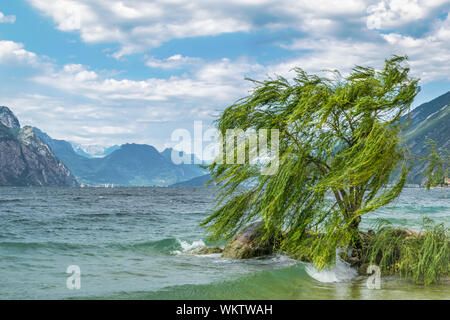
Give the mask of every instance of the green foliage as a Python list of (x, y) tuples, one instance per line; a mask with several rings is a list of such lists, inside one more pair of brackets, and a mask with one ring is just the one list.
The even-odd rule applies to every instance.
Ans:
[(441, 278), (450, 274), (449, 264), (450, 258), (450, 251), (448, 230), (443, 224), (433, 225), (431, 220), (425, 218), (423, 223), (421, 232), (417, 234), (411, 234), (402, 230), (395, 229), (389, 223), (384, 221), (378, 226), (376, 234), (368, 244), (368, 248), (365, 259), (371, 263), (379, 266), (383, 274), (401, 274), (406, 278), (411, 277), (417, 283), (422, 283), (426, 285), (437, 282)]
[(437, 150), (437, 145), (435, 141), (431, 139), (426, 139), (426, 144), (430, 147), (430, 151), (427, 158), (422, 159), (422, 161), (427, 161), (428, 167), (426, 174), (428, 178), (427, 181), (426, 188), (429, 189), (433, 186), (441, 186), (445, 185), (445, 180), (449, 177), (450, 157), (450, 150), (441, 150), (441, 156)]
[[(383, 70), (357, 66), (346, 79), (334, 71), (334, 79), (329, 79), (309, 74), (298, 68), (294, 70), (296, 74), (292, 82), (280, 77), (263, 81), (253, 81), (255, 88), (249, 96), (240, 100), (225, 110), (217, 122), (218, 129), (225, 136), (227, 129), (278, 129), (280, 133), (279, 150), (279, 169), (275, 175), (261, 175), (260, 170), (265, 164), (246, 163), (242, 164), (222, 164), (215, 160), (209, 167), (211, 177), (222, 186), (217, 208), (202, 224), (208, 226), (212, 239), (230, 238), (246, 224), (258, 218), (265, 222), (265, 238), (275, 237), (284, 250), (299, 255), (307, 256), (320, 268), (333, 263), (337, 247), (360, 246), (357, 229), (362, 215), (387, 204), (400, 194), (408, 175), (407, 152), (401, 138), (404, 123), (400, 118), (406, 113), (419, 90), (418, 80), (409, 77), (409, 68), (404, 64), (406, 57), (395, 56), (386, 61)], [(388, 183), (397, 167), (402, 170), (400, 177), (389, 187)], [(248, 153), (254, 152), (248, 144), (244, 146)]]

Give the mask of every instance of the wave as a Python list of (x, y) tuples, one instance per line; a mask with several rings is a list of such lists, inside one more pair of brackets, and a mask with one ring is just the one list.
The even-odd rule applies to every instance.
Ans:
[(165, 254), (170, 254), (174, 250), (181, 248), (176, 238), (167, 238), (161, 240), (149, 241), (134, 243), (119, 245), (124, 249), (129, 249), (137, 251), (145, 251), (149, 250), (154, 251)]
[(110, 247), (122, 250), (129, 250), (143, 253), (147, 253), (149, 251), (163, 254), (172, 255), (185, 253), (196, 249), (205, 245), (205, 243), (201, 240), (194, 241), (191, 243), (187, 241), (182, 240), (175, 238), (165, 238), (165, 239), (150, 241), (139, 242), (129, 243), (123, 243), (111, 244), (107, 246)]
[(194, 250), (202, 247), (206, 245), (205, 244), (202, 240), (194, 241), (191, 243), (189, 243), (189, 242), (177, 239), (177, 240), (180, 245), (182, 249), (180, 252), (180, 250), (176, 250), (171, 253), (178, 254), (180, 254), (193, 251)]
[(23, 202), (23, 199), (0, 199), (0, 203), (18, 203)]
[(14, 249), (19, 250), (27, 250), (50, 249), (54, 249), (64, 251), (89, 248), (95, 247), (94, 246), (86, 244), (65, 243), (61, 242), (18, 242), (6, 241), (4, 242), (0, 242), (0, 248)]
[(0, 242), (0, 248), (20, 250), (20, 251), (31, 250), (44, 250), (49, 249), (58, 251), (81, 250), (91, 249), (101, 251), (107, 250), (124, 251), (131, 251), (148, 254), (148, 253), (153, 252), (170, 255), (176, 254), (180, 254), (194, 250), (205, 245), (205, 243), (201, 240), (190, 242), (174, 238), (168, 238), (160, 240), (139, 242), (120, 243), (98, 244), (83, 244), (59, 242), (44, 242), (6, 241)]

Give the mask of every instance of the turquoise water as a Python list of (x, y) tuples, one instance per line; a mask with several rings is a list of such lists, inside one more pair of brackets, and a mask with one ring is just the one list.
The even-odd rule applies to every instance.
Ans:
[[(320, 273), (307, 265), (279, 255), (247, 260), (221, 259), (219, 255), (197, 256), (186, 252), (207, 243), (205, 231), (199, 224), (214, 207), (215, 193), (213, 189), (195, 188), (0, 188), (0, 299), (7, 299), (200, 299), (449, 299), (449, 282), (427, 287), (418, 286), (398, 278), (382, 278), (382, 288), (378, 290), (367, 289), (365, 276), (352, 277), (352, 270), (344, 265)], [(390, 205), (372, 214), (363, 220), (363, 227), (367, 228), (374, 223), (376, 218), (385, 218), (404, 228), (417, 229), (424, 215), (450, 226), (450, 192), (443, 189), (435, 189), (428, 192), (418, 189), (405, 189), (401, 197)], [(69, 290), (66, 285), (68, 265), (78, 265), (81, 270), (81, 289)]]

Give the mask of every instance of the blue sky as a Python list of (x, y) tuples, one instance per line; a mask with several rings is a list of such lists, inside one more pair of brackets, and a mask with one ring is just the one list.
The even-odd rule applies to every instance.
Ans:
[(324, 69), (339, 69), (345, 73), (357, 64), (378, 67), (392, 54), (408, 55), (413, 75), (421, 78), (422, 91), (414, 104), (418, 105), (450, 90), (450, 0), (298, 0), (272, 1), (267, 0), (189, 1), (174, 0), (156, 1), (132, 0), (7, 0), (0, 3), (0, 105), (7, 105), (18, 115), (22, 123), (36, 126), (54, 137), (88, 145), (93, 144), (108, 145), (132, 142), (152, 144), (161, 150), (172, 144), (170, 138), (172, 131), (178, 128), (192, 129), (194, 120), (202, 120), (206, 126), (226, 107), (249, 92), (251, 86), (244, 78), (264, 79), (272, 75), (292, 76), (291, 68), (298, 66), (310, 72), (319, 72)]

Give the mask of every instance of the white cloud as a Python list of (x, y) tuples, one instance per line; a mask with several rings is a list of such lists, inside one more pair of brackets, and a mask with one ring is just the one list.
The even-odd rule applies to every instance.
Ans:
[[(131, 141), (156, 144), (171, 136), (166, 130), (157, 130), (168, 123), (174, 126), (197, 119), (210, 120), (220, 110), (247, 94), (253, 85), (243, 78), (264, 79), (275, 74), (292, 77), (291, 69), (298, 66), (315, 73), (325, 69), (338, 69), (347, 73), (355, 64), (379, 67), (391, 54), (408, 55), (413, 75), (422, 78), (422, 83), (442, 80), (450, 82), (450, 16), (443, 21), (439, 20), (444, 5), (442, 1), (432, 0), (428, 2), (412, 1), (410, 6), (402, 7), (398, 1), (354, 1), (290, 0), (273, 2), (268, 0), (231, 0), (226, 2), (172, 0), (147, 2), (135, 0), (121, 1), (97, 0), (27, 0), (54, 21), (58, 29), (65, 32), (78, 32), (83, 41), (91, 43), (119, 43), (119, 51), (108, 53), (117, 58), (129, 54), (146, 51), (172, 39), (220, 34), (227, 32), (256, 30), (260, 28), (292, 28), (305, 35), (287, 44), (280, 42), (283, 47), (292, 50), (292, 54), (287, 58), (261, 64), (250, 58), (208, 60), (176, 54), (161, 59), (150, 55), (144, 56), (143, 63), (150, 68), (169, 70), (185, 68), (182, 75), (165, 78), (151, 77), (141, 80), (125, 77), (90, 66), (78, 64), (45, 64), (45, 58), (25, 49), (22, 44), (10, 41), (0, 41), (0, 64), (19, 64), (35, 68), (38, 74), (31, 77), (31, 87), (41, 94), (28, 95), (11, 93), (12, 98), (3, 101), (19, 112), (19, 116), (49, 132), (52, 136), (87, 144), (110, 144)], [(406, 27), (418, 20), (427, 22), (426, 30), (409, 34)], [(424, 5), (424, 9), (418, 13), (417, 7)]]
[[(450, 7), (450, 0), (283, 0), (279, 1), (259, 0), (232, 0), (223, 2), (206, 0), (189, 1), (185, 0), (157, 0), (153, 1), (139, 0), (26, 0), (34, 7), (54, 21), (57, 29), (67, 32), (78, 32), (83, 41), (89, 43), (104, 43), (119, 44), (119, 48), (108, 55), (118, 59), (126, 55), (145, 52), (173, 39), (207, 36), (213, 36), (226, 33), (255, 31), (264, 28), (273, 30), (287, 28), (303, 32), (308, 39), (327, 39), (362, 42), (379, 41), (380, 36), (375, 30), (386, 30), (400, 32), (394, 28), (402, 28), (418, 21), (430, 26), (437, 15), (446, 13)], [(176, 56), (161, 60), (151, 56), (146, 58), (146, 64), (151, 67), (169, 69), (192, 63), (189, 57)], [(170, 58), (180, 57), (178, 61)]]
[(356, 65), (379, 67), (383, 65), (384, 59), (394, 55), (408, 55), (408, 63), (411, 68), (412, 75), (421, 79), (421, 84), (433, 81), (450, 81), (450, 64), (446, 63), (450, 60), (450, 42), (434, 36), (429, 36), (422, 38), (415, 38), (395, 33), (391, 33), (382, 36), (384, 40), (380, 42), (347, 41), (331, 39), (309, 40), (294, 42), (291, 48), (310, 50), (312, 52), (304, 54), (297, 58), (293, 58), (283, 62), (269, 66), (270, 73), (276, 73), (285, 76), (293, 75), (290, 71), (295, 67), (300, 67), (309, 72), (318, 73), (324, 70), (331, 70), (338, 69), (346, 74)]
[(380, 44), (373, 42), (355, 41), (347, 40), (347, 41), (329, 38), (325, 39), (302, 39), (296, 40), (286, 48), (293, 50), (305, 50), (308, 52), (298, 57), (270, 66), (271, 73), (275, 73), (287, 76), (294, 67), (299, 67), (311, 73), (319, 73), (325, 70), (338, 70), (344, 72), (348, 72), (356, 65), (375, 65), (383, 62), (384, 55), (380, 53)]
[(58, 97), (54, 91), (52, 96), (37, 94), (14, 94), (12, 98), (3, 97), (1, 103), (10, 107), (20, 120), (22, 125), (30, 125), (35, 126), (48, 133), (51, 137), (88, 145), (94, 144), (103, 145), (130, 143), (145, 143), (157, 147), (160, 151), (170, 140), (170, 131), (181, 127), (186, 128), (192, 125), (192, 119), (206, 119), (212, 111), (208, 107), (183, 108), (171, 102), (163, 103), (154, 103), (143, 101), (137, 101), (125, 104), (118, 102), (105, 101), (105, 103), (98, 101), (78, 101), (78, 99), (68, 99), (66, 95)]
[(296, 66), (301, 67), (310, 72), (319, 72), (325, 69), (336, 69), (349, 72), (354, 65), (365, 65), (380, 67), (383, 63), (383, 59), (394, 55), (407, 55), (412, 75), (420, 78), (422, 84), (434, 81), (450, 81), (450, 34), (450, 15), (443, 21), (438, 19), (434, 20), (429, 31), (423, 35), (415, 37), (398, 32), (378, 33), (369, 40), (365, 39), (345, 39), (333, 37), (296, 39), (284, 47), (291, 50), (307, 52), (297, 57), (268, 67), (271, 71), (286, 75), (290, 69)]
[(128, 128), (122, 127), (124, 126), (102, 126), (98, 127), (98, 126), (94, 127), (86, 126), (82, 126), (81, 129), (86, 132), (92, 134), (97, 134), (95, 135), (101, 134), (112, 135), (116, 135), (128, 133), (132, 133), (133, 131)]
[(14, 15), (4, 15), (1, 11), (0, 13), (0, 23), (14, 23), (16, 20), (16, 16)]
[(183, 56), (179, 54), (175, 54), (165, 59), (157, 59), (154, 57), (145, 57), (145, 64), (149, 67), (153, 68), (168, 69), (174, 69), (189, 65), (193, 65), (202, 62), (202, 59), (198, 58), (190, 57)]
[(23, 44), (11, 41), (0, 40), (0, 64), (8, 64), (12, 63), (23, 64), (34, 66), (36, 66), (39, 64), (39, 60), (36, 54), (32, 52), (25, 50)]
[[(131, 117), (137, 115), (132, 112), (133, 108), (129, 110), (116, 110), (114, 106), (110, 107), (96, 103), (82, 101), (68, 100), (64, 98), (39, 94), (21, 94), (10, 98), (3, 98), (2, 103), (10, 107), (20, 120), (22, 125), (30, 125), (35, 126), (45, 131), (55, 138), (86, 143), (92, 143), (96, 141), (105, 144), (112, 139), (120, 140), (120, 136), (136, 131), (136, 123), (131, 121)], [(128, 120), (120, 123), (117, 122), (117, 117)]]
[(110, 144), (130, 142), (147, 143), (160, 147), (164, 146), (170, 138), (170, 130), (192, 125), (193, 120), (204, 120), (206, 125), (217, 117), (218, 111), (229, 105), (239, 98), (247, 94), (252, 85), (243, 78), (247, 76), (254, 76), (265, 71), (264, 67), (244, 57), (233, 61), (226, 59), (203, 63), (188, 76), (172, 77), (167, 79), (151, 78), (140, 81), (128, 79), (117, 79), (92, 70), (86, 66), (78, 64), (69, 64), (59, 67), (48, 68), (30, 79), (35, 85), (35, 92), (48, 92), (37, 94), (14, 93), (3, 97), (2, 104), (9, 105), (24, 123), (36, 126), (47, 132), (53, 137), (85, 144)]
[(409, 63), (411, 67), (412, 73), (420, 77), (423, 83), (434, 81), (450, 81), (450, 64), (447, 62), (450, 61), (450, 43), (448, 39), (438, 37), (430, 36), (423, 38), (415, 38), (395, 33), (391, 33), (383, 36), (396, 52), (408, 52), (410, 59)]
[(206, 83), (219, 83), (226, 84), (230, 86), (234, 86), (237, 88), (241, 88), (246, 89), (244, 78), (247, 77), (251, 77), (265, 72), (266, 68), (262, 65), (255, 62), (251, 61), (245, 57), (240, 58), (235, 60), (234, 61), (226, 58), (206, 64), (196, 70), (195, 74), (195, 78)]
[(114, 57), (119, 58), (125, 55), (144, 51), (149, 48), (153, 48), (170, 39), (210, 35), (216, 35), (222, 33), (249, 30), (250, 26), (234, 18), (224, 16), (218, 12), (204, 10), (194, 2), (168, 1), (156, 1), (152, 3), (144, 1), (111, 1), (101, 0), (87, 1), (57, 0), (53, 1), (39, 0), (28, 0), (32, 5), (54, 20), (59, 30), (64, 31), (79, 31), (82, 40), (89, 43), (108, 42), (116, 42), (121, 44), (120, 50), (114, 53)]
[(367, 27), (370, 29), (387, 29), (401, 26), (408, 23), (427, 18), (433, 11), (443, 5), (450, 3), (450, 0), (383, 0), (375, 4), (368, 7)]
[(308, 0), (286, 0), (282, 1), (254, 0), (211, 1), (207, 0), (188, 1), (178, 0), (158, 0), (154, 1), (134, 0), (123, 1), (99, 0), (56, 0), (52, 1), (40, 0), (28, 0), (30, 4), (52, 19), (60, 31), (79, 31), (82, 40), (91, 43), (119, 43), (121, 47), (111, 55), (116, 58), (154, 48), (169, 40), (183, 38), (218, 35), (223, 33), (246, 32), (263, 28), (289, 28), (317, 34), (334, 32), (338, 26), (354, 20), (361, 24), (367, 8), (375, 0), (317, 0), (313, 2)]
[(128, 100), (155, 101), (161, 102), (179, 100), (185, 103), (206, 99), (210, 105), (230, 102), (230, 99), (237, 99), (243, 91), (242, 80), (247, 75), (264, 68), (260, 65), (252, 63), (243, 58), (233, 62), (227, 59), (206, 63), (201, 66), (190, 76), (172, 77), (168, 79), (152, 78), (140, 81), (127, 79), (103, 78), (99, 74), (85, 66), (77, 64), (69, 64), (64, 66), (59, 70), (44, 73), (33, 78), (35, 82), (56, 88), (71, 93), (102, 101), (106, 100), (119, 101)]
[[(188, 121), (195, 119), (212, 120), (220, 110), (247, 94), (252, 87), (251, 83), (244, 81), (245, 77), (264, 80), (269, 75), (279, 74), (288, 77), (293, 75), (291, 69), (297, 66), (314, 73), (327, 69), (338, 69), (345, 72), (350, 70), (355, 64), (380, 67), (384, 58), (392, 54), (409, 54), (413, 74), (422, 78), (425, 82), (442, 79), (450, 81), (450, 68), (446, 62), (450, 60), (449, 33), (450, 17), (446, 21), (436, 24), (432, 32), (423, 38), (415, 38), (395, 33), (386, 34), (377, 41), (340, 40), (331, 38), (301, 39), (292, 42), (286, 48), (303, 53), (294, 58), (271, 63), (265, 66), (244, 57), (234, 60), (224, 58), (216, 61), (198, 61), (194, 58), (177, 55), (161, 60), (153, 59), (154, 67), (175, 67), (179, 61), (188, 62), (196, 61), (196, 67), (185, 74), (168, 78), (150, 78), (143, 80), (119, 78), (96, 71), (87, 66), (79, 64), (68, 64), (61, 67), (53, 66), (44, 70), (38, 75), (31, 78), (33, 82), (46, 88), (58, 89), (63, 98), (44, 98), (37, 96), (21, 101), (13, 100), (14, 103), (30, 108), (36, 105), (44, 106), (49, 115), (45, 123), (69, 122), (71, 129), (51, 124), (51, 128), (58, 137), (85, 143), (114, 143), (121, 141), (129, 137), (129, 141), (148, 141), (143, 133), (151, 132), (147, 128), (158, 123)], [(5, 47), (9, 50), (0, 50), (0, 62), (4, 59), (37, 61), (36, 55), (23, 49), (22, 45), (10, 42), (0, 42), (0, 48)], [(36, 117), (37, 111), (28, 114), (39, 120), (44, 111), (39, 110), (40, 115)]]

